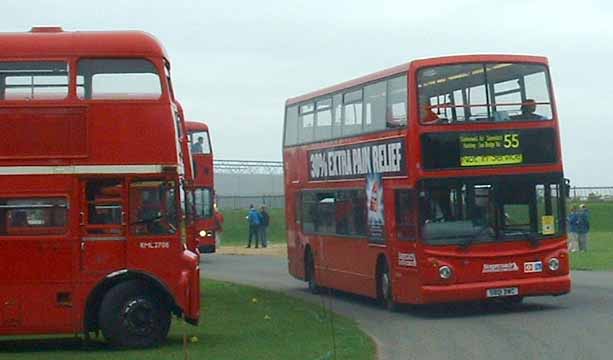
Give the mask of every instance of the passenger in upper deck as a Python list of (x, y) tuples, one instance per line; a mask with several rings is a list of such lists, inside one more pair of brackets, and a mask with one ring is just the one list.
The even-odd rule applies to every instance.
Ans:
[(422, 123), (425, 124), (433, 124), (437, 123), (440, 119), (440, 117), (435, 113), (431, 110), (431, 106), (427, 101), (425, 102), (419, 102), (423, 105), (420, 108), (420, 118)]
[(541, 115), (535, 113), (537, 105), (535, 99), (527, 99), (522, 103), (521, 108), (521, 114), (512, 117), (513, 119), (532, 120), (543, 120), (546, 118)]

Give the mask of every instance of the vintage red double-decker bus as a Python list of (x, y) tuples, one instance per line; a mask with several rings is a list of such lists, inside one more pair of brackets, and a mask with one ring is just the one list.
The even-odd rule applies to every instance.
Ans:
[(198, 248), (201, 253), (212, 253), (216, 251), (217, 244), (217, 240), (216, 232), (220, 229), (216, 216), (217, 209), (215, 203), (213, 155), (208, 125), (201, 122), (187, 121), (186, 126), (191, 145), (190, 149), (192, 158), (193, 180), (193, 195), (194, 217), (193, 225), (195, 237), (197, 240)]
[(143, 32), (66, 32), (56, 27), (42, 27), (23, 33), (0, 33), (3, 51), (0, 55), (0, 125), (3, 135), (0, 151), (0, 261), (4, 266), (0, 279), (0, 334), (4, 335), (101, 332), (113, 345), (124, 347), (142, 347), (158, 345), (168, 334), (172, 314), (183, 317), (190, 323), (197, 324), (200, 313), (198, 252), (186, 248), (185, 195), (183, 184), (186, 176), (183, 156), (187, 142), (184, 125), (175, 102), (170, 81), (170, 67), (165, 51), (155, 38)]
[(571, 290), (565, 227), (565, 189), (557, 115), (547, 59), (543, 57), (506, 55), (467, 55), (418, 60), (288, 100), (285, 107), (284, 158), (289, 270), (293, 276), (308, 281), (311, 290), (324, 286), (377, 298), (390, 309), (399, 303), (417, 304), (494, 299), (516, 302), (527, 296), (566, 294)]

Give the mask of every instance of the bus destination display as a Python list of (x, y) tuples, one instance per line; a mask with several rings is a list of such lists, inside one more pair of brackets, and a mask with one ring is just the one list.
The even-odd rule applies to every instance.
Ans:
[(511, 164), (521, 164), (523, 161), (523, 155), (521, 147), (521, 138), (519, 132), (506, 132), (502, 133), (484, 133), (462, 134), (459, 136), (460, 148), (460, 166), (464, 167), (477, 166), (508, 165)]
[(423, 166), (425, 170), (471, 168), (489, 166), (506, 166), (555, 163), (557, 159), (557, 145), (553, 130), (549, 128), (535, 129), (508, 130), (473, 132), (448, 132), (426, 133), (421, 136), (422, 148)]

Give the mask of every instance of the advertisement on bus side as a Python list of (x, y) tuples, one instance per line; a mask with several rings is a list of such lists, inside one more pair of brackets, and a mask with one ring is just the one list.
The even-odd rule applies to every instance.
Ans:
[(366, 182), (367, 217), (368, 235), (369, 242), (384, 243), (384, 229), (385, 225), (383, 187), (382, 177), (380, 173), (372, 173), (367, 175)]
[(396, 138), (356, 144), (313, 150), (308, 152), (308, 168), (309, 180), (313, 181), (326, 180), (357, 179), (373, 173), (380, 173), (383, 177), (398, 176), (403, 176), (407, 175), (406, 162), (406, 149), (404, 139)]

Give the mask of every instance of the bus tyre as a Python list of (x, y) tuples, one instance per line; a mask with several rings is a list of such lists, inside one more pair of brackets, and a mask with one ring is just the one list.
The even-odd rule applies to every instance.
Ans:
[(144, 348), (157, 346), (164, 341), (169, 331), (171, 316), (168, 308), (155, 292), (150, 289), (141, 282), (133, 280), (118, 284), (109, 290), (103, 298), (98, 315), (98, 321), (102, 333), (112, 346), (122, 348)]
[(307, 263), (306, 270), (307, 282), (309, 291), (313, 294), (319, 294), (321, 288), (317, 285), (315, 269), (315, 264), (314, 259), (311, 253), (309, 252), (307, 256)]
[(377, 284), (378, 282), (378, 292), (379, 300), (382, 306), (390, 311), (398, 311), (398, 304), (393, 300), (392, 283), (390, 272), (386, 260), (381, 263), (378, 273), (379, 273)]

